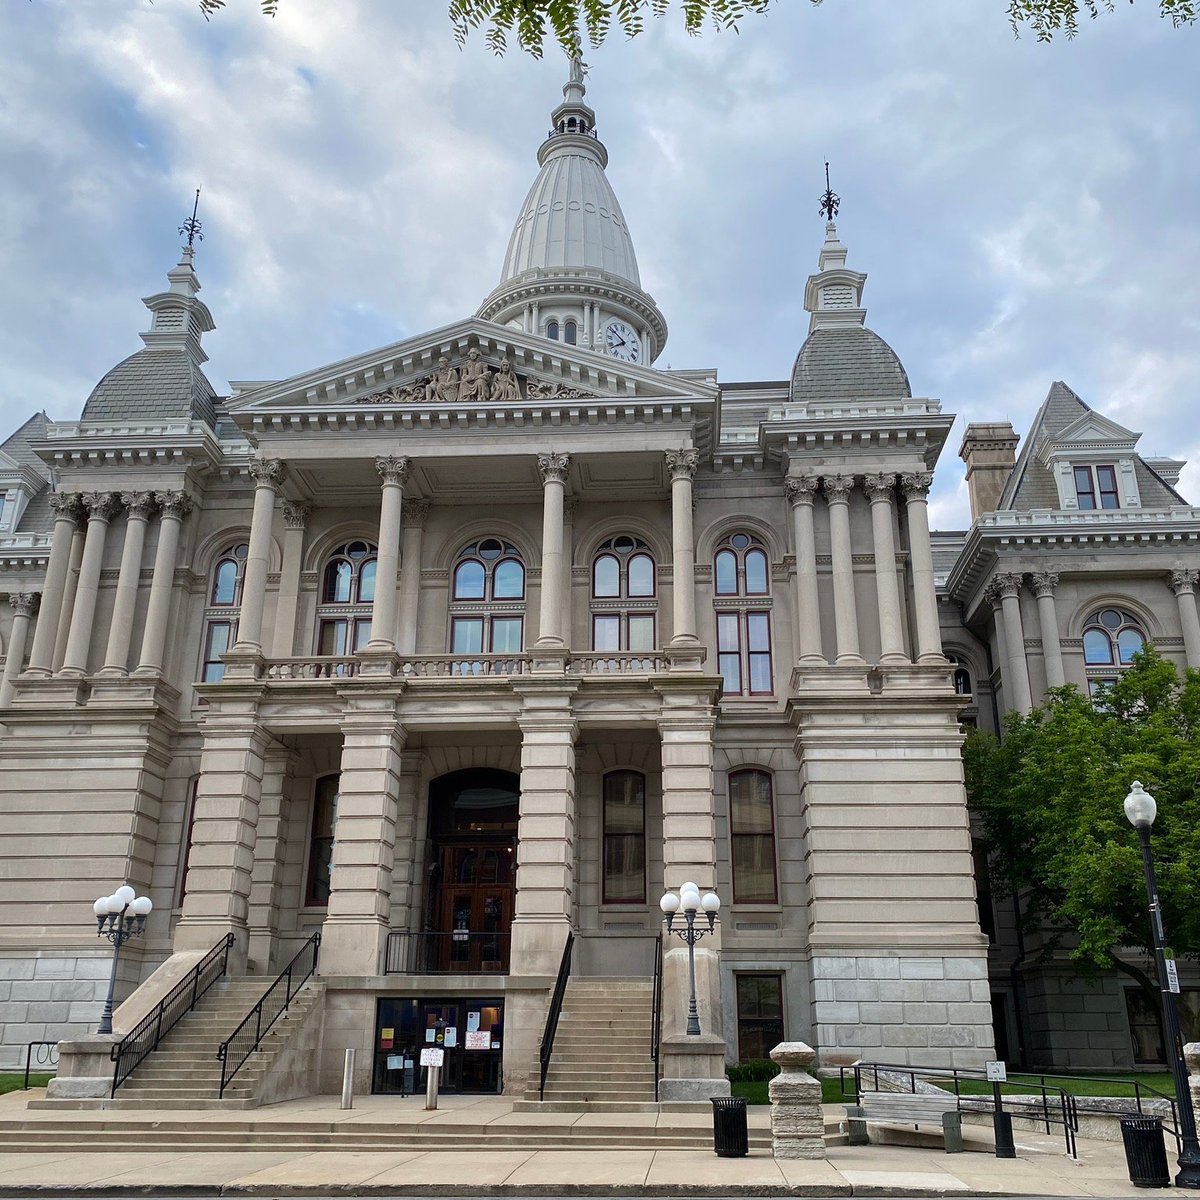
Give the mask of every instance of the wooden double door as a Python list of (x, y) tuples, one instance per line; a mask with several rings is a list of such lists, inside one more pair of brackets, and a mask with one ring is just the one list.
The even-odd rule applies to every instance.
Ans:
[(515, 895), (514, 878), (515, 838), (480, 840), (440, 845), (438, 853), (437, 891), (434, 907), (434, 927), (438, 934), (434, 951), (438, 971), (471, 973), (508, 973), (509, 947)]

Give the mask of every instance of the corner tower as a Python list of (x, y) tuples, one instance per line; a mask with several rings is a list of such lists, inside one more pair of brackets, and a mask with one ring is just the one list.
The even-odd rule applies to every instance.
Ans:
[(595, 133), (595, 114), (585, 101), (585, 65), (577, 58), (572, 60), (563, 100), (551, 113), (551, 132), (538, 151), (539, 172), (520, 210), (510, 239), (500, 282), (477, 311), (481, 318), (613, 356), (622, 361), (651, 364), (666, 344), (667, 324), (652, 297), (642, 290), (632, 239), (616, 197), (605, 174), (609, 154)]

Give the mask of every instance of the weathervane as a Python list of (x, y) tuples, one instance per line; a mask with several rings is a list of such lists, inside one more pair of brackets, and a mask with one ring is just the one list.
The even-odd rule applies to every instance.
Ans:
[(195, 195), (195, 201), (192, 215), (178, 229), (179, 235), (186, 235), (188, 248), (192, 247), (195, 240), (203, 241), (202, 224), (197, 218), (198, 204), (201, 188), (197, 188)]
[(829, 174), (829, 162), (825, 161), (825, 167), (826, 189), (820, 200), (819, 212), (826, 217), (831, 223), (838, 212), (840, 204), (840, 198), (831, 190)]

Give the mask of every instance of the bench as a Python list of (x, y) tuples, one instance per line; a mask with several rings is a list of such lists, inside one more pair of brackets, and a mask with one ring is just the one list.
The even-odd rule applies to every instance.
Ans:
[(946, 1153), (963, 1152), (961, 1115), (957, 1107), (957, 1097), (948, 1094), (943, 1096), (897, 1092), (864, 1091), (859, 1094), (857, 1104), (846, 1106), (849, 1141), (852, 1145), (868, 1145), (867, 1122), (917, 1125), (939, 1123), (942, 1128)]

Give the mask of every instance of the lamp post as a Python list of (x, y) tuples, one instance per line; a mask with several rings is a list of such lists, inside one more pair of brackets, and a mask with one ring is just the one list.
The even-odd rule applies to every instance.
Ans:
[[(701, 1032), (697, 1005), (694, 950), (696, 944), (705, 934), (713, 931), (721, 902), (715, 892), (708, 892), (702, 897), (696, 884), (686, 881), (677, 894), (667, 891), (660, 900), (660, 908), (665, 915), (667, 931), (676, 933), (688, 945), (690, 998), (686, 1033), (690, 1036), (699, 1036)], [(673, 929), (674, 917), (682, 907), (686, 923), (683, 929)], [(696, 926), (696, 914), (701, 909), (707, 916), (707, 929)]]
[(111, 1034), (114, 992), (120, 948), (128, 939), (143, 935), (147, 917), (153, 908), (149, 897), (137, 896), (133, 888), (126, 884), (121, 886), (110, 896), (98, 898), (92, 907), (97, 920), (97, 936), (108, 938), (114, 947), (108, 992), (97, 1034)]
[(1179, 1172), (1175, 1180), (1176, 1186), (1200, 1189), (1200, 1144), (1197, 1140), (1196, 1120), (1191, 1100), (1187, 1070), (1182, 1051), (1182, 1040), (1175, 995), (1167, 969), (1166, 942), (1151, 847), (1151, 828), (1157, 812), (1156, 802), (1139, 781), (1134, 781), (1124, 803), (1126, 816), (1137, 831), (1141, 846), (1152, 932), (1162, 999), (1168, 1059), (1174, 1082), (1179, 1118), (1181, 1148), (1178, 1157)]

